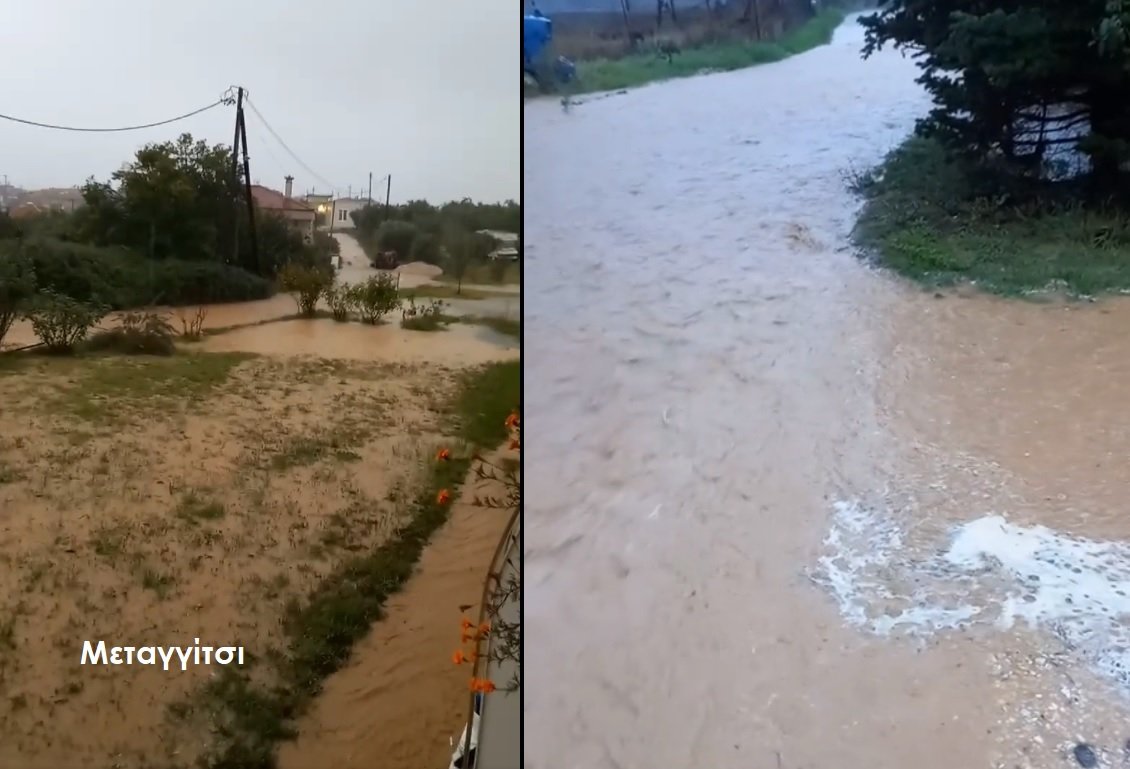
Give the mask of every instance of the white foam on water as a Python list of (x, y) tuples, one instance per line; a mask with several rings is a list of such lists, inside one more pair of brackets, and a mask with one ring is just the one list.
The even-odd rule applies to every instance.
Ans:
[(950, 541), (932, 552), (907, 545), (905, 533), (890, 513), (856, 502), (837, 502), (816, 579), (830, 591), (847, 622), (878, 635), (925, 635), (973, 625), (1006, 630), (1019, 622), (1054, 635), (1066, 648), (1130, 693), (1130, 606), (1130, 543), (1105, 542), (1068, 535), (1043, 526), (1021, 527), (996, 514), (979, 518), (954, 528)]

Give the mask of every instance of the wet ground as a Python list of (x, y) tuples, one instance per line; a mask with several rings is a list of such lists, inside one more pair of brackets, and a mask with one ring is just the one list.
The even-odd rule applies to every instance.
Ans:
[[(0, 766), (54, 767), (80, 756), (88, 765), (187, 765), (216, 746), (208, 710), (183, 706), (207, 682), (205, 673), (177, 675), (137, 668), (89, 675), (77, 666), (76, 644), (84, 638), (156, 642), (195, 637), (245, 642), (258, 655), (275, 640), (285, 602), (308, 594), (329, 570), (357, 551), (373, 549), (402, 523), (397, 501), (450, 436), (449, 414), (436, 410), (464, 367), (519, 357), (517, 341), (481, 326), (457, 323), (435, 334), (403, 330), (398, 315), (379, 327), (328, 320), (284, 320), (297, 309), (289, 295), (266, 301), (209, 306), (203, 341), (181, 344), (182, 354), (172, 357), (81, 356), (77, 359), (15, 355), (0, 373), (0, 541), (6, 566), (0, 589), (0, 681), (0, 732), (15, 736), (0, 747)], [(282, 766), (309, 766), (331, 755), (339, 766), (370, 766), (375, 754), (386, 767), (417, 767), (424, 753), (445, 764), (467, 709), (466, 676), (448, 660), (459, 639), (460, 605), (474, 606), (506, 519), (461, 502), (428, 549), (406, 591), (389, 602), (388, 615), (359, 643), (348, 668), (328, 679), (324, 693), (298, 725), (302, 738), (283, 750)], [(29, 324), (19, 324), (12, 335), (16, 345), (36, 342)], [(196, 309), (170, 312), (176, 327)], [(203, 356), (197, 352), (258, 354)]]
[[(207, 330), (233, 329), (221, 337), (210, 338), (204, 348), (211, 350), (259, 352), (270, 354), (306, 354), (366, 360), (406, 359), (411, 361), (440, 360), (465, 366), (496, 358), (498, 349), (506, 350), (511, 357), (517, 357), (519, 343), (514, 337), (500, 334), (487, 327), (452, 324), (445, 332), (425, 334), (399, 329), (399, 312), (387, 316), (385, 325), (375, 328), (350, 324), (344, 327), (329, 321), (296, 320), (265, 324), (297, 314), (296, 301), (289, 295), (280, 293), (266, 300), (206, 305), (203, 328)], [(466, 288), (494, 293), (480, 299), (444, 298), (444, 313), (450, 316), (519, 319), (521, 310), (520, 286), (481, 286), (469, 284)], [(337, 276), (340, 283), (359, 283), (376, 274), (355, 239), (347, 234), (336, 234), (342, 250), (343, 266)], [(4, 339), (5, 348), (36, 344), (38, 340), (28, 320), (18, 320)], [(437, 285), (433, 279), (437, 271), (422, 274), (411, 264), (400, 277), (402, 289)], [(198, 307), (158, 308), (179, 333), (191, 321)], [(102, 329), (115, 326), (116, 312), (101, 321)]]
[(1130, 307), (1123, 299), (1071, 306), (996, 300), (955, 291), (938, 298), (861, 264), (848, 245), (857, 203), (845, 188), (844, 173), (871, 166), (904, 137), (928, 106), (912, 62), (890, 52), (861, 61), (862, 30), (849, 19), (830, 45), (774, 65), (662, 84), (579, 104), (566, 113), (552, 100), (525, 105), (526, 307), (526, 423), (534, 437), (527, 448), (525, 761), (529, 767), (575, 766), (848, 767), (1053, 767), (1077, 765), (1076, 743), (1090, 743), (1103, 765), (1121, 765), (1129, 733), (1125, 700), (1130, 522), (1121, 509), (1130, 478), (1126, 421)]

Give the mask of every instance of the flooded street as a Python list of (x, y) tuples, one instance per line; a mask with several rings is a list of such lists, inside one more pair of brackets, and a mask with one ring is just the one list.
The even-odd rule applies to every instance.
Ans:
[(548, 769), (566, 755), (572, 767), (844, 767), (1073, 766), (1076, 743), (1087, 742), (1105, 765), (1120, 765), (1126, 755), (1130, 636), (1121, 623), (1130, 608), (1130, 521), (1120, 508), (1130, 483), (1126, 374), (1130, 364), (1130, 304), (1120, 299), (1070, 307), (921, 291), (861, 265), (847, 245), (857, 203), (845, 188), (844, 173), (871, 166), (904, 137), (928, 106), (912, 62), (890, 52), (861, 61), (862, 30), (849, 20), (830, 45), (776, 64), (588, 99), (565, 113), (555, 100), (525, 104), (526, 393), (527, 456), (525, 760), (529, 767)]

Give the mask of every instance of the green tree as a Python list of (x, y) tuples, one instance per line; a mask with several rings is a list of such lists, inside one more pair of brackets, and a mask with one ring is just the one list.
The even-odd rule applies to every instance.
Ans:
[(36, 285), (33, 264), (20, 243), (13, 241), (0, 242), (0, 342), (1, 344), (15, 320), (20, 316), (35, 293)]
[(1122, 0), (1017, 0), (988, 4), (978, 0), (886, 0), (878, 12), (861, 20), (866, 30), (865, 57), (888, 43), (917, 55), (922, 71), (919, 80), (933, 98), (934, 108), (918, 125), (918, 133), (939, 138), (949, 149), (985, 165), (989, 162), (1013, 177), (1044, 177), (1052, 149), (1072, 146), (1091, 156), (1092, 177), (1103, 189), (1110, 189), (1130, 155), (1130, 99), (1130, 70), (1126, 30), (1127, 12)]
[(418, 233), (417, 227), (410, 222), (396, 221), (388, 221), (379, 226), (376, 236), (376, 244), (381, 251), (391, 251), (396, 253), (399, 261), (406, 261), (410, 256), (412, 247)]
[[(101, 245), (124, 245), (135, 249), (153, 259), (221, 260), (229, 256), (236, 245), (235, 231), (240, 190), (232, 169), (230, 148), (222, 145), (210, 146), (184, 133), (175, 141), (147, 145), (138, 151), (133, 162), (113, 174), (111, 182), (88, 181), (82, 190), (85, 204), (75, 224), (85, 240)], [(240, 257), (244, 267), (263, 273), (262, 265), (250, 263), (250, 253)]]
[(411, 262), (423, 262), (434, 265), (441, 264), (440, 242), (437, 236), (429, 232), (422, 232), (417, 235), (413, 242), (410, 255)]
[(456, 280), (457, 284), (456, 294), (461, 294), (462, 283), (472, 265), (483, 263), (495, 246), (495, 242), (493, 238), (484, 235), (453, 229), (446, 234), (444, 248), (446, 252), (445, 273)]

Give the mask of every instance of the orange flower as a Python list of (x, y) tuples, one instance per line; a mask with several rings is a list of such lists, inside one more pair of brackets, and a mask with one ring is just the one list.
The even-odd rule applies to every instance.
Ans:
[(462, 643), (466, 643), (469, 641), (473, 640), (474, 636), (470, 632), (464, 631), (461, 635), (461, 639)]
[(436, 459), (438, 461), (446, 461), (450, 459), (450, 451), (446, 448), (442, 448), (437, 452)]
[(450, 501), (451, 497), (450, 492), (446, 489), (441, 489), (438, 493), (436, 498), (437, 504), (442, 505), (446, 505)]
[(509, 447), (511, 450), (515, 450), (520, 449), (520, 440), (515, 439), (510, 442)]
[(473, 625), (470, 619), (464, 616), (461, 619), (460, 627), (465, 631), (470, 629)]
[(518, 411), (513, 411), (507, 418), (505, 422), (506, 427), (512, 429), (517, 427), (520, 423), (520, 417)]
[(452, 660), (455, 665), (459, 665), (464, 663), (469, 660), (461, 649), (455, 651), (452, 656)]
[(489, 693), (495, 691), (496, 687), (491, 680), (487, 679), (472, 678), (470, 681), (470, 688), (472, 692)]
[(490, 622), (484, 622), (479, 625), (478, 629), (478, 633), (482, 636), (487, 635), (490, 631)]

